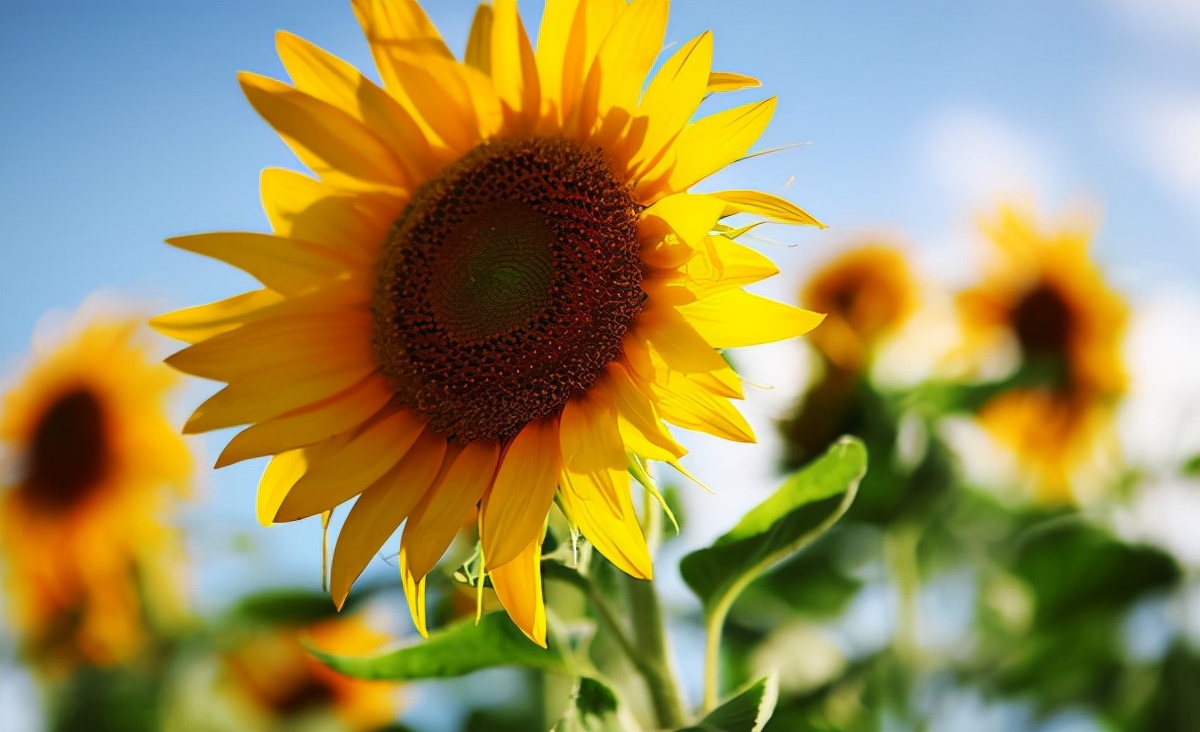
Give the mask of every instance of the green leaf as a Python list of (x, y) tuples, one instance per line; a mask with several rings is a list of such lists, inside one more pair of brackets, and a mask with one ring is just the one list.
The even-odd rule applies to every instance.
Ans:
[(867, 457), (863, 443), (854, 437), (842, 437), (821, 457), (788, 478), (772, 496), (749, 512), (733, 529), (721, 537), (710, 547), (696, 551), (684, 557), (680, 566), (683, 579), (700, 598), (708, 615), (721, 606), (727, 607), (743, 588), (778, 562), (794, 554), (818, 537), (842, 516), (852, 503), (859, 483), (866, 471)]
[[(307, 626), (336, 616), (339, 612), (328, 593), (302, 589), (285, 588), (264, 591), (242, 598), (230, 611), (230, 620), (272, 626)], [(362, 593), (356, 593), (355, 599), (362, 597)]]
[(1185, 475), (1196, 477), (1200, 477), (1200, 454), (1197, 454), (1186, 460), (1183, 465), (1183, 471)]
[(774, 675), (759, 680), (712, 711), (696, 724), (678, 732), (761, 732), (773, 714), (778, 697), (778, 688)]
[(494, 612), (483, 616), (478, 625), (470, 620), (431, 634), (428, 639), (395, 651), (369, 657), (350, 657), (324, 653), (310, 646), (309, 651), (332, 669), (353, 677), (378, 680), (407, 680), (455, 677), (486, 668), (515, 666), (568, 673), (567, 662), (552, 638), (549, 649), (544, 649), (529, 641), (503, 612)]

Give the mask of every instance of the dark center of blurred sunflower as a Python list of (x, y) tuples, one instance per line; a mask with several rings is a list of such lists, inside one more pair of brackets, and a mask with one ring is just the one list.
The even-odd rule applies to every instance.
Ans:
[(464, 443), (481, 439), (510, 439), (527, 423), (557, 413), (571, 397), (590, 388), (606, 364), (620, 357), (622, 339), (645, 302), (637, 230), (638, 212), (627, 185), (617, 180), (602, 152), (560, 139), (493, 141), (477, 147), (418, 191), (388, 236), (375, 292), (373, 345), (382, 368), (401, 401), (427, 415), (435, 432)]
[(46, 410), (35, 425), (27, 457), (26, 477), (22, 484), (23, 497), (31, 504), (47, 510), (58, 511), (69, 509), (84, 500), (106, 475), (109, 459), (109, 441), (106, 432), (103, 405), (92, 392), (84, 388), (77, 388), (58, 397)]
[(1032, 364), (1049, 370), (1048, 377), (1060, 384), (1066, 380), (1070, 344), (1074, 322), (1072, 309), (1059, 290), (1047, 283), (1040, 283), (1028, 292), (1018, 303), (1011, 316), (1015, 334), (1025, 359)]

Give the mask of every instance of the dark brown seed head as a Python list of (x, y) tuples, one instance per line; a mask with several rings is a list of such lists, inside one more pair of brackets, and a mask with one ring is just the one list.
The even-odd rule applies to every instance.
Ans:
[(565, 139), (543, 139), (491, 141), (473, 150), (419, 190), (389, 234), (380, 266), (373, 306), (373, 345), (382, 369), (401, 402), (428, 415), (432, 429), (452, 440), (511, 439), (527, 423), (559, 412), (569, 398), (590, 388), (604, 367), (621, 356), (621, 340), (645, 303), (637, 232), (638, 212), (627, 185), (616, 179), (604, 154)]

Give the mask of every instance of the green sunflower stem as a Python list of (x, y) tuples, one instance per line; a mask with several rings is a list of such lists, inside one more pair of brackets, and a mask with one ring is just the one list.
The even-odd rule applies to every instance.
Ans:
[(653, 704), (658, 726), (667, 728), (676, 728), (687, 723), (683, 705), (678, 686), (673, 673), (666, 641), (665, 625), (654, 585), (649, 581), (627, 577), (628, 594), (634, 646), (641, 657), (641, 662), (636, 665), (646, 683)]

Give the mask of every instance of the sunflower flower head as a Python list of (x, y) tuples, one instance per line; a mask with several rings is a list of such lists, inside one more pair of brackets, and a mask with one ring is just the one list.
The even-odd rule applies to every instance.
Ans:
[(1052, 502), (1080, 500), (1079, 487), (1073, 485), (1073, 474), (1113, 450), (1112, 430), (1116, 403), (1125, 390), (1127, 378), (1120, 351), (1129, 309), (1122, 298), (1108, 285), (1088, 253), (1090, 233), (1085, 227), (1064, 228), (1050, 233), (1039, 232), (1030, 218), (1011, 208), (1002, 208), (998, 216), (984, 225), (994, 247), (995, 261), (981, 283), (959, 294), (957, 304), (968, 352), (982, 360), (994, 356), (998, 350), (1016, 351), (1020, 363), (1012, 387), (987, 402), (978, 413), (982, 423), (997, 440), (1014, 451), (1022, 465), (1032, 474), (1039, 498)]
[(4, 395), (0, 417), (4, 485), (0, 487), (0, 550), (11, 617), (29, 655), (47, 668), (80, 662), (103, 665), (123, 661), (136, 651), (145, 634), (144, 611), (175, 604), (168, 576), (177, 568), (168, 561), (177, 549), (161, 519), (173, 491), (185, 491), (191, 470), (190, 453), (164, 413), (164, 399), (178, 379), (150, 354), (136, 319), (99, 318), (87, 324), (76, 323), (61, 344), (36, 350), (27, 370)]
[(813, 218), (786, 200), (758, 191), (690, 192), (693, 185), (743, 156), (764, 130), (776, 104), (771, 98), (693, 119), (709, 94), (758, 85), (744, 76), (713, 74), (711, 33), (684, 42), (651, 76), (665, 38), (668, 4), (663, 0), (547, 3), (535, 50), (512, 0), (479, 6), (462, 60), (455, 59), (419, 5), (411, 0), (355, 0), (354, 9), (371, 49), (382, 86), (327, 52), (285, 32), (276, 38), (291, 84), (248, 73), (239, 76), (245, 95), (316, 177), (275, 169), (262, 174), (262, 197), (273, 233), (215, 233), (175, 238), (171, 244), (244, 268), (264, 285), (254, 292), (156, 318), (157, 329), (193, 344), (168, 360), (178, 370), (229, 384), (199, 408), (184, 429), (194, 432), (247, 424), (222, 453), (218, 465), (271, 454), (257, 497), (262, 522), (290, 521), (321, 514), (357, 497), (338, 538), (332, 562), (332, 592), (339, 605), (373, 555), (402, 523), (399, 564), (416, 626), (425, 633), (424, 580), (465, 521), (477, 510), (482, 558), (502, 606), (533, 641), (546, 643), (539, 561), (547, 515), (555, 501), (597, 550), (631, 576), (650, 578), (652, 567), (630, 492), (629, 460), (678, 461), (685, 453), (663, 422), (736, 440), (753, 440), (751, 429), (729, 400), (742, 397), (740, 380), (716, 350), (792, 337), (814, 328), (820, 316), (747, 293), (741, 288), (778, 272), (768, 258), (736, 242), (720, 219), (740, 212), (783, 223), (818, 225)]
[(847, 251), (825, 264), (807, 282), (801, 290), (801, 302), (805, 307), (828, 314), (826, 320), (810, 336), (813, 343), (832, 364), (846, 371), (859, 372), (868, 365), (877, 346), (901, 327), (913, 313), (918, 303), (917, 286), (906, 257), (900, 250), (883, 244), (869, 243)]
[(387, 636), (373, 629), (360, 614), (318, 622), (310, 626), (266, 629), (250, 634), (224, 656), (224, 680), (237, 704), (264, 729), (295, 729), (325, 719), (334, 719), (335, 728), (355, 732), (381, 729), (395, 718), (397, 687), (394, 683), (367, 681), (345, 676), (320, 663), (304, 648), (307, 643), (325, 652), (343, 655), (364, 655), (378, 650), (388, 640)]

